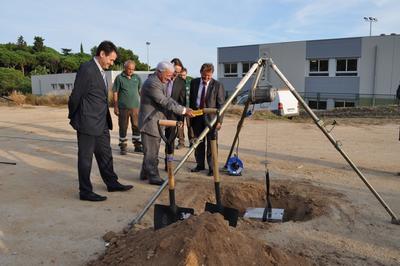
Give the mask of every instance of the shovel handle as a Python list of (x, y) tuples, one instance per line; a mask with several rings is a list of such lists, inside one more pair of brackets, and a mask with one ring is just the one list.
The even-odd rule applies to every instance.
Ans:
[(210, 141), (212, 158), (213, 167), (213, 171), (214, 181), (215, 183), (219, 183), (220, 181), (218, 163), (218, 157), (217, 140), (215, 139)]
[(216, 108), (204, 108), (202, 109), (204, 114), (217, 114), (218, 109)]
[(174, 190), (175, 188), (175, 181), (173, 171), (173, 154), (167, 154), (167, 164), (168, 182), (169, 190)]
[(182, 121), (170, 120), (158, 120), (158, 122), (160, 126), (169, 127), (178, 127), (182, 126)]

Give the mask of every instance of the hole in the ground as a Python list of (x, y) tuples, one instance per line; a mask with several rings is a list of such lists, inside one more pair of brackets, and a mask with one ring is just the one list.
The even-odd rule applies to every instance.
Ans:
[[(273, 208), (280, 208), (285, 209), (284, 222), (291, 221), (307, 221), (322, 215), (327, 214), (330, 208), (329, 203), (329, 198), (342, 198), (343, 194), (316, 186), (307, 181), (273, 180), (271, 182), (270, 196)], [(247, 208), (265, 208), (266, 204), (266, 198), (265, 183), (261, 180), (238, 181), (238, 179), (226, 179), (221, 182), (222, 205), (224, 206), (238, 209), (241, 216), (243, 216)], [(214, 183), (210, 180), (191, 178), (177, 183), (176, 194), (176, 201), (178, 206), (194, 208), (196, 215), (204, 212), (205, 202), (215, 203)], [(168, 193), (164, 193), (159, 201), (164, 204), (168, 204)]]
[[(272, 185), (270, 192), (270, 197), (273, 208), (277, 208), (284, 209), (284, 213), (283, 222), (292, 221), (306, 221), (323, 214), (327, 208), (322, 191), (319, 194), (314, 192), (321, 189), (308, 184), (307, 189), (309, 191), (313, 191), (314, 193), (305, 193), (305, 191), (300, 192), (299, 185), (289, 181), (279, 181), (277, 185)], [(243, 216), (247, 208), (255, 207), (258, 208), (264, 208), (266, 205), (266, 195), (265, 188), (262, 184), (250, 183), (235, 184), (231, 183), (224, 186), (222, 192), (224, 205), (238, 209), (241, 215)]]

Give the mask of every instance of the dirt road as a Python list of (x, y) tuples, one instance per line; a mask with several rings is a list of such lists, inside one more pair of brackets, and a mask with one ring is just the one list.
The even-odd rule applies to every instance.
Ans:
[[(76, 159), (77, 148), (75, 131), (68, 125), (66, 108), (34, 107), (0, 107), (0, 162), (16, 162), (16, 165), (0, 164), (0, 265), (82, 265), (95, 258), (106, 250), (102, 236), (109, 231), (119, 232), (133, 219), (157, 188), (138, 180), (142, 155), (133, 153), (121, 157), (118, 152), (118, 135), (116, 127), (111, 134), (115, 168), (122, 182), (136, 186), (132, 191), (123, 193), (107, 193), (94, 159), (92, 177), (95, 192), (109, 196), (107, 201), (99, 203), (78, 201)], [(400, 226), (391, 224), (390, 217), (361, 181), (317, 128), (311, 123), (296, 123), (280, 120), (267, 122), (247, 120), (240, 138), (239, 156), (244, 161), (245, 171), (242, 177), (221, 176), (227, 183), (250, 182), (263, 184), (266, 145), (272, 185), (282, 182), (290, 182), (294, 192), (317, 203), (327, 201), (321, 207), (324, 211), (306, 221), (290, 221), (265, 227), (261, 224), (251, 223), (241, 220), (237, 230), (262, 240), (271, 245), (303, 256), (316, 264), (375, 265), (400, 265)], [(339, 123), (332, 132), (342, 142), (343, 148), (396, 213), (400, 216), (400, 177), (395, 173), (400, 172), (400, 147), (397, 121), (391, 120), (385, 124), (374, 125), (358, 123)], [(202, 201), (209, 200), (193, 185), (211, 181), (206, 172), (194, 175), (188, 170), (194, 166), (194, 159), (192, 155), (177, 176), (177, 196), (183, 207), (193, 203), (199, 212)], [(219, 157), (221, 167), (225, 161), (236, 128), (237, 118), (227, 117), (220, 133)], [(143, 227), (152, 226), (152, 213), (143, 218)], [(177, 159), (181, 158), (187, 150), (177, 150)], [(313, 189), (300, 189), (307, 185)]]

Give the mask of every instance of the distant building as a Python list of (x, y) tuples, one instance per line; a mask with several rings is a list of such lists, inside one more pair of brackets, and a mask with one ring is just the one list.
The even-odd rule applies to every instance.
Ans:
[[(263, 56), (271, 57), (283, 73), (305, 99), (311, 108), (318, 109), (331, 109), (335, 107), (373, 105), (394, 103), (396, 90), (400, 81), (400, 35), (396, 34), (377, 36), (320, 40), (301, 41), (218, 48), (218, 78), (228, 91), (232, 91), (254, 62)], [(262, 79), (262, 83), (270, 83), (278, 88), (284, 86), (269, 67)], [(246, 89), (250, 88), (251, 82), (247, 82)]]
[[(31, 77), (32, 90), (32, 94), (37, 95), (49, 95), (47, 94), (61, 95), (70, 94), (73, 88), (74, 83), (76, 75), (76, 73), (64, 73), (60, 74), (38, 75)], [(121, 71), (106, 71), (106, 76), (108, 83), (110, 90), (117, 75), (121, 74)], [(139, 75), (143, 83), (147, 78), (149, 74), (154, 73), (151, 71), (135, 71), (135, 74)]]

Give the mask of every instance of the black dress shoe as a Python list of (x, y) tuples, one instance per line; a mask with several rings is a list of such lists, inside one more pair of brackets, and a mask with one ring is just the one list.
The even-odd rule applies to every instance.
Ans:
[(118, 183), (117, 185), (111, 187), (107, 187), (108, 192), (127, 191), (133, 188), (133, 186), (131, 185), (123, 185)]
[(199, 172), (206, 169), (204, 168), (206, 167), (200, 167), (196, 166), (195, 168), (191, 169), (191, 172)]
[(161, 178), (153, 178), (149, 179), (149, 184), (154, 185), (162, 185), (164, 182), (165, 181)]
[(108, 198), (106, 196), (102, 196), (95, 193), (93, 192), (89, 192), (91, 193), (86, 193), (84, 194), (80, 193), (80, 200), (87, 201), (104, 201)]
[(209, 176), (213, 176), (213, 170), (209, 170), (207, 175)]

